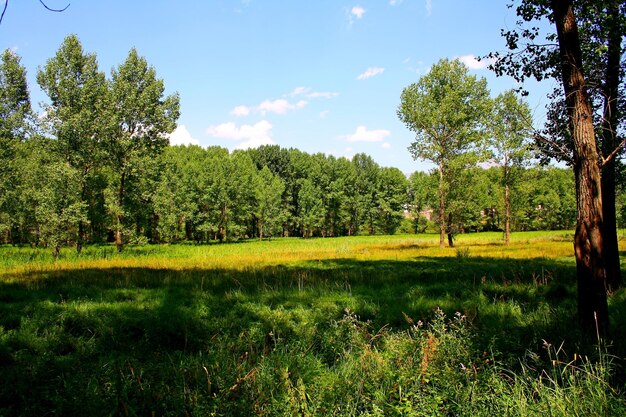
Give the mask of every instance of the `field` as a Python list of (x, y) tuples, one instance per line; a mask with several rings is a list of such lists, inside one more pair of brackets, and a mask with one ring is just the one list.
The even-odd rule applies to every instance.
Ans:
[(609, 297), (613, 332), (609, 341), (587, 340), (576, 332), (575, 269), (571, 231), (513, 234), (511, 246), (503, 246), (501, 233), (459, 235), (456, 248), (439, 249), (437, 235), (414, 235), (311, 239), (284, 239), (208, 245), (130, 246), (119, 255), (113, 246), (88, 246), (80, 256), (66, 248), (55, 263), (49, 250), (5, 246), (0, 248), (0, 416), (35, 415), (340, 415), (625, 415), (623, 359), (626, 355), (624, 336), (619, 331), (626, 323), (626, 293), (623, 289)]

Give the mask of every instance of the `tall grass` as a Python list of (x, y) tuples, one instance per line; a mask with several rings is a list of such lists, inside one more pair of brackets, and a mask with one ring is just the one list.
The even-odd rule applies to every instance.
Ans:
[[(612, 347), (598, 349), (596, 342), (582, 340), (575, 330), (575, 271), (569, 232), (515, 235), (511, 247), (502, 245), (500, 234), (462, 235), (457, 240), (458, 249), (440, 249), (433, 235), (323, 239), (289, 239), (206, 246), (184, 245), (130, 247), (120, 255), (110, 246), (86, 247), (80, 257), (68, 250), (55, 262), (46, 250), (0, 247), (0, 375), (0, 415), (435, 415), (625, 415), (621, 365), (624, 353), (622, 336), (615, 332)], [(623, 290), (611, 297), (611, 315), (615, 324), (625, 323)]]

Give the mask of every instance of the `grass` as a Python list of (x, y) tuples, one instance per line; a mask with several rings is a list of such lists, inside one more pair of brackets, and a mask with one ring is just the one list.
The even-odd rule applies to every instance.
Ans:
[[(217, 245), (130, 246), (120, 255), (110, 246), (88, 246), (80, 256), (67, 249), (55, 263), (49, 251), (26, 248), (0, 247), (0, 392), (0, 415), (540, 415), (612, 415), (626, 413), (621, 372), (624, 344), (620, 333), (613, 334), (612, 347), (582, 341), (575, 329), (575, 270), (570, 232), (514, 233), (511, 246), (503, 246), (500, 233), (459, 235), (456, 249), (440, 249), (434, 235), (381, 236), (328, 239), (285, 239)], [(622, 290), (611, 297), (611, 314), (616, 329), (625, 324), (626, 293)]]

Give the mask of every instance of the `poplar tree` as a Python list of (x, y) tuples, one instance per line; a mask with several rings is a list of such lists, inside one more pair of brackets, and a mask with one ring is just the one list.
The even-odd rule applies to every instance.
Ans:
[(163, 80), (157, 78), (155, 69), (147, 63), (146, 59), (138, 55), (134, 47), (129, 53), (127, 59), (117, 69), (113, 69), (110, 91), (111, 134), (107, 135), (106, 145), (106, 159), (113, 172), (113, 197), (108, 200), (109, 210), (114, 218), (115, 242), (119, 252), (124, 247), (123, 222), (127, 209), (125, 199), (127, 181), (137, 166), (137, 161), (143, 158), (157, 156), (169, 143), (168, 135), (176, 128), (176, 122), (180, 114), (179, 98), (176, 93), (165, 97)]
[(3, 235), (8, 236), (13, 222), (11, 218), (14, 211), (12, 204), (15, 200), (11, 195), (16, 188), (18, 179), (15, 163), (16, 148), (21, 140), (25, 139), (29, 125), (28, 120), (31, 114), (30, 98), (26, 78), (26, 69), (21, 65), (19, 55), (8, 49), (3, 52), (0, 63), (0, 242)]
[[(416, 136), (409, 149), (414, 159), (428, 160), (436, 164), (439, 176), (439, 211), (440, 247), (445, 246), (446, 222), (446, 196), (452, 180), (456, 172), (474, 164), (478, 161), (486, 138), (486, 131), (485, 127), (491, 103), (485, 79), (469, 75), (467, 67), (457, 60), (442, 59), (432, 67), (430, 71), (417, 82), (405, 88), (402, 93), (397, 115)], [(449, 245), (453, 243), (449, 234)]]
[[(102, 141), (109, 125), (107, 103), (107, 84), (104, 73), (99, 70), (96, 55), (84, 52), (77, 35), (69, 35), (64, 40), (55, 56), (47, 61), (45, 66), (37, 72), (37, 81), (50, 100), (44, 107), (45, 112), (44, 119), (48, 133), (56, 138), (56, 151), (69, 167), (77, 171), (77, 175), (69, 174), (67, 170), (57, 170), (69, 180), (79, 181), (80, 201), (83, 208), (87, 205), (89, 181), (93, 173), (101, 164), (103, 157)], [(86, 222), (83, 215), (74, 217), (78, 219), (78, 238), (75, 245), (79, 253), (86, 237)]]
[(505, 211), (504, 228), (505, 244), (510, 244), (511, 220), (511, 190), (515, 183), (517, 178), (516, 168), (522, 167), (527, 161), (530, 156), (528, 141), (532, 134), (532, 118), (528, 104), (516, 95), (514, 91), (510, 90), (497, 96), (494, 102), (493, 116), (490, 123), (491, 145), (494, 160), (501, 168), (501, 183), (504, 190), (504, 207)]

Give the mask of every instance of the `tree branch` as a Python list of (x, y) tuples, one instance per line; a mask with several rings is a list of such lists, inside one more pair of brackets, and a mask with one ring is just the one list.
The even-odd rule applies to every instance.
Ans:
[(8, 0), (5, 0), (5, 4), (1, 15), (0, 16), (0, 25), (2, 21), (8, 6)]
[[(68, 5), (61, 9), (55, 9), (51, 8), (45, 4), (43, 0), (39, 0), (40, 3), (48, 10), (54, 12), (62, 12), (66, 10), (69, 7), (71, 3), (68, 3)], [(8, 3), (8, 0), (7, 1)]]
[[(64, 8), (60, 9), (54, 9), (48, 6), (43, 0), (39, 0), (39, 1), (44, 7), (46, 9), (53, 12), (62, 12), (66, 10), (70, 5), (72, 3), (68, 3)], [(1, 24), (4, 17), (7, 9), (8, 7), (9, 0), (5, 0), (4, 6), (2, 12), (0, 16), (0, 24)]]
[(600, 166), (601, 168), (610, 162), (616, 156), (626, 143), (626, 138), (620, 142), (620, 144), (605, 158), (604, 156), (600, 156)]
[(535, 140), (542, 142), (548, 145), (553, 148), (556, 148), (558, 154), (564, 159), (573, 164), (574, 162), (573, 158), (571, 154), (566, 148), (559, 144), (555, 141), (548, 138), (537, 132), (534, 132), (533, 136)]

